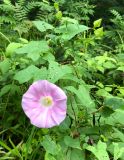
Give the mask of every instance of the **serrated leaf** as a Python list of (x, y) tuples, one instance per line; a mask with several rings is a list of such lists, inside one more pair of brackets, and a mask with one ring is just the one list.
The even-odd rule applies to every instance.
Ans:
[(33, 21), (34, 24), (39, 31), (44, 32), (49, 29), (53, 29), (54, 27), (50, 24), (49, 24), (44, 21)]
[(26, 56), (30, 58), (34, 61), (38, 60), (41, 54), (44, 53), (48, 52), (49, 48), (49, 47), (46, 41), (32, 41), (28, 43), (28, 44), (23, 47), (16, 50), (16, 53), (19, 54), (23, 54), (27, 53), (28, 55)]
[(69, 136), (65, 136), (64, 139), (65, 144), (70, 147), (72, 148), (81, 149), (79, 138), (73, 139), (73, 138)]
[(97, 145), (95, 146), (90, 146), (86, 147), (86, 149), (92, 152), (98, 159), (99, 160), (110, 160), (108, 155), (107, 150), (106, 152), (107, 147), (106, 143), (99, 141)]
[(33, 78), (34, 76), (35, 78), (35, 73), (36, 75), (38, 71), (39, 73), (39, 69), (33, 65), (31, 65), (25, 69), (22, 70), (16, 73), (14, 77), (15, 80), (19, 81), (20, 84), (27, 82)]

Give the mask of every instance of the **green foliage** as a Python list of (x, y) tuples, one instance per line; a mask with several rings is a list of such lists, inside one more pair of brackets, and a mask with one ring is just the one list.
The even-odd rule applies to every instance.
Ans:
[[(0, 159), (43, 160), (94, 160), (110, 160), (108, 159), (120, 160), (124, 160), (124, 132), (123, 128), (124, 120), (124, 72), (124, 19), (122, 13), (115, 9), (108, 11), (111, 15), (107, 20), (107, 26), (103, 16), (99, 15), (93, 20), (93, 14), (98, 8), (98, 3), (102, 5), (103, 1), (94, 2), (89, 0), (88, 1), (74, 0), (69, 1), (61, 0), (57, 1), (43, 0), (32, 1), (20, 0), (15, 1), (5, 0), (0, 3), (0, 15), (1, 13), (0, 24), (1, 28), (0, 35), (0, 98)], [(22, 111), (21, 100), (28, 87), (35, 81), (45, 79), (61, 87), (66, 93), (68, 98), (66, 119), (58, 126), (50, 129), (40, 129), (32, 126)], [(105, 2), (105, 5), (112, 3), (112, 2)], [(119, 3), (114, 0), (114, 5)]]
[(98, 159), (99, 160), (109, 160), (109, 158), (108, 154), (106, 150), (107, 149), (107, 145), (104, 143), (100, 141), (99, 141), (97, 145), (95, 147), (93, 146), (88, 146), (86, 149), (92, 152)]

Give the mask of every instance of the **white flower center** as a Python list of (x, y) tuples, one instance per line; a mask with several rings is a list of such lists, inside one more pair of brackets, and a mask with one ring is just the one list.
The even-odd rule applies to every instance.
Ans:
[(43, 96), (40, 100), (41, 105), (47, 107), (52, 106), (53, 105), (53, 101), (52, 97), (48, 96), (44, 97)]

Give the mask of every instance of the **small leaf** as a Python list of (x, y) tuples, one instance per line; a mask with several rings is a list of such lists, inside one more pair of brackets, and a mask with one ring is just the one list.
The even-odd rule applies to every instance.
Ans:
[(96, 36), (97, 37), (102, 37), (104, 33), (103, 31), (103, 27), (99, 28), (94, 31), (94, 33)]
[(99, 20), (94, 21), (93, 26), (94, 24), (94, 28), (100, 27), (101, 25), (102, 19), (97, 19)]

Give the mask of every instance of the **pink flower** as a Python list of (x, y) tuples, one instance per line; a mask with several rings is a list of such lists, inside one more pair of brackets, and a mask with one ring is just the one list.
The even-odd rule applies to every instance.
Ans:
[(33, 125), (34, 125), (40, 128), (50, 128), (54, 126), (58, 125), (65, 119), (66, 115), (66, 107), (67, 97), (63, 90), (54, 84), (51, 83), (46, 80), (40, 80), (35, 82), (29, 87), (29, 88), (22, 98), (22, 107), (25, 113), (28, 117)]

